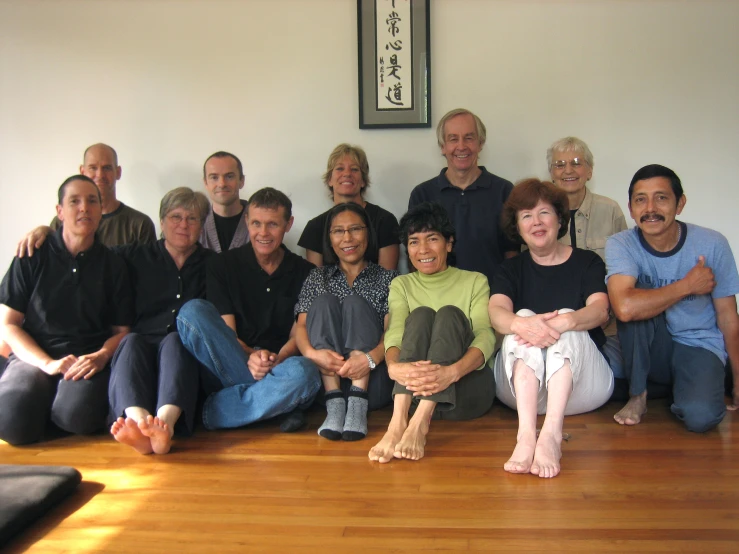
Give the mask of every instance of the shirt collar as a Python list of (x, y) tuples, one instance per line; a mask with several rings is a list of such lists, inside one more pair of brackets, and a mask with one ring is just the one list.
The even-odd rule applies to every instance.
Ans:
[[(488, 189), (492, 187), (490, 180), (486, 178), (488, 173), (485, 166), (477, 166), (481, 171), (481, 173), (476, 180), (463, 190), (465, 191), (478, 188), (486, 188)], [(446, 175), (448, 168), (443, 168), (439, 174), (438, 183), (439, 191), (448, 188), (459, 189), (459, 187), (454, 186), (449, 180)]]
[[(48, 238), (51, 247), (54, 251), (70, 258), (74, 258), (67, 248), (63, 238), (63, 224), (52, 234)], [(91, 247), (80, 253), (76, 256), (93, 254), (103, 247), (99, 240), (97, 233), (95, 233), (93, 243)]]

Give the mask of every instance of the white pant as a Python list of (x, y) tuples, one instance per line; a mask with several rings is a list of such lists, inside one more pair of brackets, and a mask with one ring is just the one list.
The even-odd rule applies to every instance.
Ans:
[[(539, 382), (537, 414), (546, 414), (547, 402), (547, 387), (549, 379), (563, 366), (566, 359), (570, 361), (573, 380), (573, 388), (565, 409), (565, 415), (572, 415), (591, 411), (601, 406), (608, 401), (613, 391), (614, 381), (612, 372), (606, 360), (590, 337), (587, 331), (572, 331), (563, 333), (558, 341), (548, 348), (527, 347), (518, 344), (511, 335), (506, 335), (495, 361), (494, 370), (496, 386), (496, 395), (500, 401), (511, 408), (516, 409), (516, 399), (513, 381), (513, 368), (516, 360), (521, 359), (525, 365), (533, 370)], [(516, 314), (522, 317), (529, 317), (535, 315), (532, 311), (524, 309)], [(571, 312), (571, 309), (561, 309), (559, 313)]]

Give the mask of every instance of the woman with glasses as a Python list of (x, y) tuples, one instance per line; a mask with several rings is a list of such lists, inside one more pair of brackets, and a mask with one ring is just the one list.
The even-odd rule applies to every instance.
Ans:
[(325, 265), (312, 270), (304, 284), (295, 308), (297, 319), (296, 341), (302, 355), (312, 360), (320, 370), (324, 387), (327, 416), (317, 433), (326, 439), (353, 441), (364, 438), (367, 433), (367, 412), (389, 404), (392, 385), (384, 361), (385, 354), (383, 338), (388, 318), (388, 289), (391, 281), (398, 275), (397, 271), (383, 268), (371, 260), (377, 256), (377, 243), (368, 213), (359, 204), (349, 202), (336, 205), (326, 214), (322, 255)]
[(495, 393), (493, 375), (487, 363), (493, 353), (495, 339), (487, 313), (489, 290), (488, 280), (483, 274), (454, 268), (448, 264), (455, 237), (455, 230), (444, 208), (440, 204), (426, 202), (413, 207), (402, 218), (400, 224), (401, 239), (406, 245), (410, 261), (416, 271), (396, 278), (391, 284), (389, 298), (390, 319), (384, 342), (389, 375), (395, 381), (393, 415), (386, 434), (369, 452), (369, 459), (385, 463), (395, 458), (417, 460), (423, 457), (431, 418), (461, 421), (480, 417), (491, 408)]
[(199, 245), (198, 240), (203, 222), (209, 211), (209, 202), (203, 194), (181, 186), (165, 194), (160, 205), (160, 224), (163, 238), (154, 243), (136, 243), (114, 248), (124, 258), (128, 266), (134, 291), (136, 319), (131, 332), (122, 341), (113, 358), (109, 394), (112, 424), (111, 432), (117, 441), (130, 446), (142, 454), (166, 454), (170, 449), (174, 433), (188, 435), (192, 433), (198, 391), (199, 365), (181, 343), (176, 325), (176, 317), (183, 304), (192, 299), (205, 297), (205, 267), (207, 258), (215, 253)]
[[(566, 194), (551, 183), (529, 178), (516, 185), (504, 205), (500, 224), (510, 240), (526, 244), (528, 249), (519, 256), (503, 261), (492, 280), (489, 314), (493, 328), (505, 336), (494, 366), (497, 397), (510, 408), (517, 410), (519, 423), (516, 447), (503, 469), (513, 473), (531, 473), (543, 478), (555, 477), (560, 471), (562, 431), (564, 416), (592, 411), (607, 402), (613, 389), (613, 375), (603, 351), (606, 339), (601, 326), (608, 318), (609, 302), (605, 281), (605, 264), (595, 253), (561, 244), (558, 240), (566, 233), (569, 216)], [(547, 414), (537, 438), (537, 414)]]
[(566, 193), (569, 202), (570, 220), (569, 228), (560, 240), (562, 244), (593, 251), (605, 261), (605, 243), (609, 236), (627, 229), (626, 220), (618, 203), (611, 199), (591, 192), (585, 185), (592, 178), (594, 158), (586, 143), (575, 137), (565, 137), (554, 142), (547, 151), (547, 161), (552, 182)]
[[(347, 202), (352, 202), (363, 207), (374, 230), (378, 247), (376, 252), (371, 253), (369, 260), (391, 270), (397, 269), (399, 256), (398, 223), (394, 215), (388, 211), (364, 200), (365, 191), (370, 184), (369, 167), (366, 154), (363, 149), (357, 146), (341, 143), (333, 150), (328, 158), (327, 169), (323, 176), (324, 182), (328, 189), (334, 205)], [(297, 244), (306, 249), (306, 259), (319, 267), (324, 264), (323, 254), (324, 232), (329, 211), (327, 211), (308, 222)]]

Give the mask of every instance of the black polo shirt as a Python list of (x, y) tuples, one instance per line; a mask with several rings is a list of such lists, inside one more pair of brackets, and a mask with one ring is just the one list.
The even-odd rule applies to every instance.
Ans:
[(513, 187), (512, 183), (487, 171), (485, 167), (480, 166), (482, 174), (464, 190), (451, 184), (446, 175), (447, 168), (443, 169), (438, 176), (415, 187), (410, 196), (409, 209), (423, 202), (437, 202), (445, 208), (456, 230), (456, 242), (454, 247), (457, 268), (484, 273), (490, 283), (497, 267), (504, 259), (504, 252), (520, 250), (520, 246), (508, 240), (502, 231), (499, 223), (503, 205), (507, 199)]
[(165, 247), (164, 238), (154, 243), (133, 243), (113, 249), (122, 256), (128, 267), (135, 298), (135, 320), (132, 331), (146, 335), (163, 336), (170, 332), (176, 332), (176, 318), (182, 305), (187, 301), (198, 298), (205, 298), (206, 288), (206, 260), (216, 253), (197, 244), (196, 250), (188, 257), (180, 270)]
[(216, 307), (221, 315), (235, 315), (237, 336), (250, 347), (261, 347), (277, 353), (287, 341), (294, 321), (293, 311), (304, 281), (314, 265), (293, 253), (283, 245), (284, 253), (283, 261), (272, 275), (267, 274), (257, 262), (251, 243), (213, 256), (207, 262), (207, 297)]
[(65, 247), (60, 229), (53, 233), (32, 257), (14, 258), (0, 286), (0, 303), (24, 314), (23, 328), (46, 353), (56, 359), (70, 354), (81, 355), (98, 351), (111, 335), (111, 326), (129, 326), (134, 322), (133, 299), (126, 263), (119, 256), (101, 244), (97, 238), (91, 248), (73, 257)]

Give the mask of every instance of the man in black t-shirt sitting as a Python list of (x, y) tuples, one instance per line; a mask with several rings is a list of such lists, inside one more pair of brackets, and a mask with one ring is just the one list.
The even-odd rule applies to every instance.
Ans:
[(102, 245), (95, 235), (102, 216), (101, 195), (94, 182), (84, 175), (76, 175), (66, 180), (60, 187), (57, 214), (63, 226), (44, 243), (33, 257), (15, 258), (0, 285), (0, 334), (14, 351), (0, 380), (0, 439), (16, 446), (41, 440), (48, 419), (65, 431), (81, 434), (92, 433), (104, 426), (108, 408), (109, 361), (133, 320), (133, 302), (127, 270), (124, 261)]
[(308, 359), (300, 356), (292, 331), (295, 323), (293, 309), (304, 281), (314, 265), (287, 249), (281, 242), (292, 226), (291, 201), (281, 192), (271, 188), (258, 190), (250, 199), (246, 211), (251, 242), (208, 259), (206, 281), (206, 300), (191, 300), (182, 307), (177, 318), (177, 325), (183, 344), (204, 366), (203, 380), (208, 395), (203, 407), (203, 423), (207, 429), (233, 428), (288, 413), (281, 425), (282, 431), (294, 431), (305, 425), (301, 409), (308, 406), (318, 391), (321, 383), (317, 367)]
[(249, 236), (245, 218), (246, 201), (240, 200), (239, 191), (243, 188), (245, 181), (242, 163), (235, 155), (221, 150), (208, 157), (203, 165), (203, 180), (211, 201), (212, 209), (206, 218), (198, 241), (205, 247), (220, 252), (239, 247), (248, 243)]

